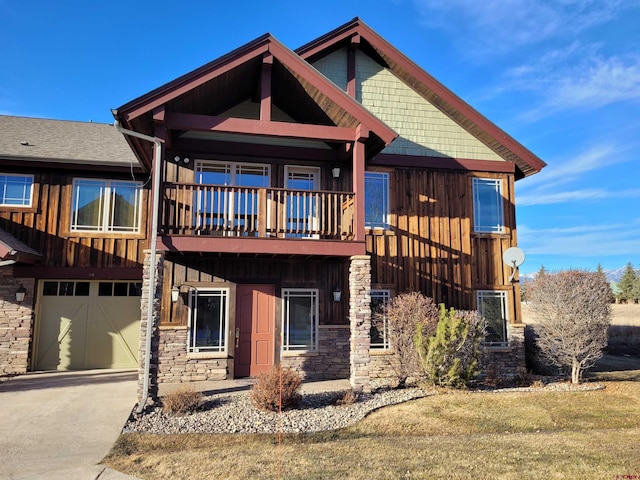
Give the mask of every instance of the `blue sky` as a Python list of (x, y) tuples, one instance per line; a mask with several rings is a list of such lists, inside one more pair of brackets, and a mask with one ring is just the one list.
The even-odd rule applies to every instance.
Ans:
[(235, 1), (126, 1), (94, 2), (83, 0), (0, 0), (0, 114), (112, 123), (111, 110), (268, 32), (293, 49), (358, 16), (414, 61), (549, 164), (542, 173), (516, 183), (519, 246), (527, 253), (524, 273), (537, 271), (543, 263), (550, 270), (573, 267), (595, 269), (599, 262), (606, 269), (617, 269), (630, 261), (640, 268), (640, 0), (411, 0)]

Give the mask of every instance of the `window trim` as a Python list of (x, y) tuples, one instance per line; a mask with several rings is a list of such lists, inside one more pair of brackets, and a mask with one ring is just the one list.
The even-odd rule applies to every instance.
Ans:
[[(318, 288), (283, 288), (281, 292), (282, 297), (282, 322), (281, 326), (282, 332), (282, 351), (289, 354), (303, 354), (318, 351), (319, 321), (319, 299), (320, 297)], [(313, 314), (311, 335), (312, 339), (310, 348), (306, 349), (292, 349), (288, 342), (289, 334), (288, 330), (289, 318), (288, 319), (289, 306), (288, 302), (291, 293), (303, 293), (308, 292), (312, 301)]]
[[(506, 232), (504, 209), (504, 197), (503, 178), (474, 177), (472, 180), (473, 218), (473, 229), (474, 233), (485, 234), (505, 234)], [(481, 204), (479, 196), (478, 185), (493, 184), (497, 189), (496, 207), (497, 211), (497, 216), (495, 224), (491, 225), (482, 225), (480, 217), (481, 211)]]
[[(390, 176), (389, 172), (370, 171), (366, 170), (364, 174), (364, 192), (365, 200), (364, 198), (365, 206), (365, 228), (375, 230), (390, 230), (390, 218), (391, 214), (390, 207)], [(378, 177), (384, 179), (384, 185), (385, 189), (384, 193), (383, 204), (384, 210), (382, 216), (383, 216), (383, 220), (382, 224), (380, 223), (371, 222), (367, 221), (366, 200), (366, 193), (367, 189), (366, 187), (367, 177)]]
[[(71, 186), (69, 221), (69, 235), (104, 235), (113, 236), (124, 235), (128, 237), (143, 234), (142, 223), (143, 225), (143, 212), (145, 209), (143, 203), (144, 195), (143, 182), (130, 180), (78, 177), (74, 177)], [(77, 224), (76, 195), (78, 183), (83, 181), (94, 182), (104, 182), (105, 186), (105, 190), (100, 196), (105, 199), (104, 203), (101, 207), (101, 213), (103, 225), (94, 229), (88, 227), (79, 229)], [(113, 230), (110, 217), (112, 215), (111, 206), (112, 191), (110, 186), (115, 183), (118, 184), (129, 184), (136, 187), (136, 199), (135, 210), (136, 208), (135, 228), (130, 230)]]
[[(213, 356), (228, 355), (229, 344), (230, 334), (229, 336), (230, 320), (229, 316), (230, 310), (230, 288), (226, 287), (190, 287), (188, 297), (188, 301), (186, 347), (188, 355), (198, 354), (201, 356)], [(199, 293), (221, 292), (220, 297), (225, 299), (225, 305), (223, 310), (221, 310), (221, 315), (224, 315), (224, 328), (220, 329), (220, 337), (224, 342), (223, 347), (197, 347), (191, 345), (191, 336), (193, 329), (193, 324), (197, 314), (197, 308), (194, 308)], [(215, 295), (201, 295), (213, 297)]]
[(486, 336), (482, 343), (484, 346), (500, 348), (501, 347), (509, 347), (509, 328), (510, 320), (509, 297), (509, 292), (506, 290), (476, 290), (476, 295), (477, 309), (479, 314), (482, 315), (482, 309), (481, 309), (483, 297), (497, 297), (501, 299), (501, 306), (503, 318), (503, 329), (502, 333), (504, 336), (504, 341), (500, 342), (492, 342), (486, 341)]
[[(392, 349), (388, 321), (385, 315), (383, 315), (383, 334), (382, 336), (383, 340), (382, 344), (374, 344), (370, 335), (370, 350), (379, 351), (391, 351)], [(383, 304), (388, 303), (391, 299), (391, 289), (379, 289), (375, 288), (370, 290), (370, 298), (372, 299), (377, 296), (383, 297)], [(372, 328), (373, 326), (373, 316), (374, 312), (372, 310)]]
[[(8, 173), (0, 172), (0, 177), (17, 177), (31, 180), (29, 187), (28, 204), (20, 204), (4, 203), (0, 200), (0, 207), (3, 209), (12, 209), (16, 208), (21, 209), (26, 209), (33, 208), (33, 203), (34, 189), (35, 179), (34, 175), (30, 174), (22, 174)], [(0, 199), (5, 198), (4, 193), (0, 197)], [(6, 182), (4, 186), (6, 189)]]

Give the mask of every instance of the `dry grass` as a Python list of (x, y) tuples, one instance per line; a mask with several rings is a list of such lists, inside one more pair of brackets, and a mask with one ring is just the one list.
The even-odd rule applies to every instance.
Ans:
[[(438, 395), (383, 409), (351, 428), (327, 433), (284, 436), (282, 448), (282, 479), (461, 478), (547, 479), (552, 478), (614, 478), (618, 475), (640, 475), (640, 382), (610, 382), (604, 390), (586, 392), (452, 393)], [(257, 478), (277, 478), (278, 438), (272, 435), (161, 435), (127, 434), (121, 437), (104, 463), (113, 468), (144, 479), (170, 478), (179, 479), (216, 477), (234, 479)]]

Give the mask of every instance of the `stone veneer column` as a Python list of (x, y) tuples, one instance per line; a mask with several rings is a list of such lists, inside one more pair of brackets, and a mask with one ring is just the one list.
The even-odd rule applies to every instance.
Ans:
[[(155, 283), (155, 291), (153, 307), (151, 350), (151, 355), (149, 379), (149, 395), (152, 399), (157, 396), (158, 352), (159, 341), (158, 334), (158, 328), (160, 316), (163, 276), (164, 251), (156, 253), (157, 265)], [(148, 310), (148, 301), (150, 290), (150, 270), (151, 250), (144, 250), (145, 257), (144, 262), (142, 291), (141, 302), (141, 310), (139, 360), (138, 389), (138, 401), (148, 401), (141, 398), (143, 394), (144, 372), (146, 345), (147, 323), (149, 319)]]
[[(13, 267), (2, 267), (0, 271), (0, 376), (22, 374), (26, 373), (29, 367), (29, 348), (32, 331), (35, 282), (34, 278), (13, 278)], [(23, 303), (17, 303), (15, 296), (20, 284), (27, 290)]]
[(352, 388), (362, 389), (367, 392), (371, 390), (369, 370), (370, 358), (370, 338), (371, 316), (370, 298), (371, 276), (370, 256), (352, 256), (349, 271), (349, 307), (350, 329), (350, 381)]

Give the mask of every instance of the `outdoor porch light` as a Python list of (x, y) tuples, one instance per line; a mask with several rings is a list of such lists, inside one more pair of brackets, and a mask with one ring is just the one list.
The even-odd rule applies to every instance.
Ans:
[(339, 178), (340, 174), (340, 167), (335, 167), (331, 169), (333, 170), (332, 171), (333, 177), (335, 179)]
[(179, 289), (177, 286), (173, 286), (171, 290), (171, 299), (172, 303), (176, 303), (178, 301), (180, 293)]
[(336, 287), (333, 291), (333, 298), (334, 302), (340, 302), (341, 300), (341, 291), (339, 287)]
[(17, 290), (16, 293), (16, 300), (18, 303), (22, 303), (24, 300), (26, 294), (26, 290), (22, 284), (21, 284)]

